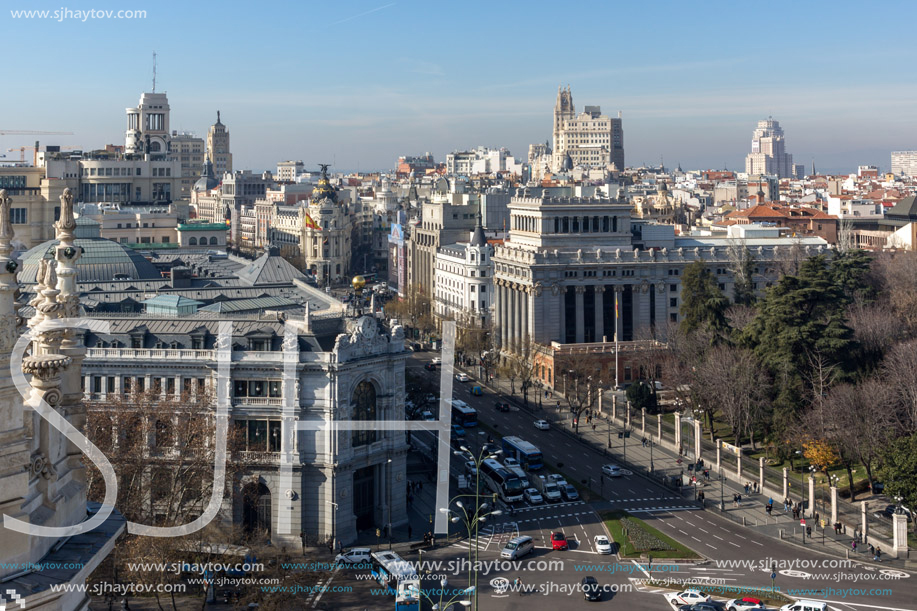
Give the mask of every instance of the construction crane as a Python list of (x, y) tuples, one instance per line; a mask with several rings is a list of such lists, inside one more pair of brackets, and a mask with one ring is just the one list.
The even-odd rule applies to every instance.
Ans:
[[(20, 163), (24, 163), (25, 160), (24, 155), (25, 150), (33, 150), (33, 165), (37, 165), (37, 153), (41, 150), (36, 141), (36, 146), (27, 146), (11, 148), (7, 149), (8, 152), (20, 151)], [(66, 149), (79, 149), (79, 146), (60, 146), (59, 148), (63, 150)]]

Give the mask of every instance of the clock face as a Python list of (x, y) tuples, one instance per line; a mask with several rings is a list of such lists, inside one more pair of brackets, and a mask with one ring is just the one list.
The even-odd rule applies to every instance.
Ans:
[(371, 318), (367, 317), (363, 317), (360, 322), (360, 330), (362, 335), (369, 336), (373, 335), (375, 330), (375, 326), (374, 322)]

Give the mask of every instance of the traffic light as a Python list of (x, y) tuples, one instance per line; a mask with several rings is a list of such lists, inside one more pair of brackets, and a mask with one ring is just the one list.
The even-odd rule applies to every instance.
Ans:
[(377, 538), (381, 536), (381, 529), (377, 528), (376, 530), (376, 534)]

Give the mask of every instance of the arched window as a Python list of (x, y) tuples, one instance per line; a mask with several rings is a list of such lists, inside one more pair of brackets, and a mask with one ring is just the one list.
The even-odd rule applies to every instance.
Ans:
[(189, 245), (197, 245), (197, 238), (195, 237), (191, 237), (189, 240)]
[(555, 216), (554, 221), (554, 233), (559, 233), (560, 229), (559, 224), (559, 218)]
[(217, 245), (218, 243), (218, 241), (216, 237), (211, 237), (210, 240), (210, 245)]
[[(366, 380), (358, 384), (353, 396), (353, 415), (352, 419), (355, 421), (375, 421), (377, 418), (376, 403), (376, 393), (374, 385)], [(352, 434), (352, 446), (356, 447), (373, 443), (376, 439), (376, 430), (354, 430)]]

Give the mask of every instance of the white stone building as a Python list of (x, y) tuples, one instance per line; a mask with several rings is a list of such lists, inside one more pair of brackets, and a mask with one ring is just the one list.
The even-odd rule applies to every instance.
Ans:
[(471, 235), (468, 243), (459, 243), (443, 246), (438, 249), (435, 261), (435, 278), (434, 313), (440, 320), (453, 320), (466, 322), (478, 327), (484, 327), (490, 323), (493, 300), (493, 266), (492, 259), (494, 248), (487, 243), (479, 215), (478, 223)]
[(583, 113), (576, 114), (571, 92), (569, 87), (565, 89), (559, 88), (554, 111), (553, 140), (553, 157), (552, 168), (554, 172), (561, 172), (578, 166), (585, 168), (608, 168), (612, 166), (619, 171), (624, 171), (623, 129), (621, 117), (613, 118), (602, 114), (600, 106), (585, 106)]

